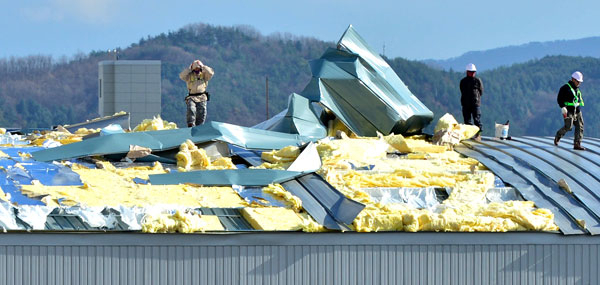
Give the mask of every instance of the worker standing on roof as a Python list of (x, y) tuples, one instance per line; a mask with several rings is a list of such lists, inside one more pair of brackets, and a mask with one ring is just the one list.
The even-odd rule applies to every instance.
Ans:
[(584, 130), (584, 123), (582, 115), (581, 108), (584, 104), (581, 92), (578, 88), (583, 81), (583, 76), (581, 72), (577, 71), (571, 75), (571, 80), (560, 88), (557, 98), (557, 102), (561, 110), (564, 120), (564, 126), (558, 130), (555, 136), (554, 142), (555, 146), (565, 134), (572, 129), (573, 124), (575, 125), (574, 144), (574, 150), (585, 150), (585, 148), (581, 146)]
[(186, 118), (188, 127), (204, 124), (206, 118), (207, 102), (210, 98), (210, 95), (207, 90), (208, 81), (213, 77), (214, 73), (212, 68), (203, 64), (200, 60), (195, 60), (180, 73), (179, 77), (187, 83), (188, 95), (184, 98), (187, 106), (187, 113)]
[(476, 140), (480, 141), (481, 139), (480, 135), (482, 130), (480, 105), (481, 103), (481, 97), (483, 93), (483, 84), (480, 78), (475, 77), (476, 71), (476, 67), (473, 63), (469, 63), (466, 67), (466, 76), (460, 81), (461, 101), (463, 117), (465, 124), (473, 125), (471, 118), (472, 118), (475, 126), (479, 127), (479, 130), (475, 137)]

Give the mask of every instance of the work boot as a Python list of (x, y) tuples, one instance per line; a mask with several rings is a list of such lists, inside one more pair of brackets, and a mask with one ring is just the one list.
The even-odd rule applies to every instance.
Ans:
[(477, 134), (479, 135), (476, 135), (473, 139), (478, 142), (481, 142), (481, 135)]
[(559, 140), (560, 142), (560, 137), (556, 136), (555, 135), (554, 141), (554, 145), (557, 146), (558, 146)]
[(583, 148), (579, 142), (577, 143), (575, 143), (574, 146), (574, 150), (580, 150), (585, 151), (586, 149), (584, 146)]

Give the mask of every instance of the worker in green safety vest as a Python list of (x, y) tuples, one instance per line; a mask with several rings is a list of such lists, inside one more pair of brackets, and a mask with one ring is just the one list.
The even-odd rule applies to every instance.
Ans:
[(574, 144), (574, 150), (586, 150), (581, 144), (584, 131), (584, 122), (581, 110), (584, 104), (581, 92), (578, 88), (583, 81), (583, 76), (581, 72), (577, 71), (572, 74), (572, 79), (560, 88), (557, 98), (557, 102), (561, 110), (564, 121), (564, 126), (558, 130), (555, 136), (554, 143), (556, 146), (560, 140), (567, 132), (571, 130), (573, 125), (575, 125)]

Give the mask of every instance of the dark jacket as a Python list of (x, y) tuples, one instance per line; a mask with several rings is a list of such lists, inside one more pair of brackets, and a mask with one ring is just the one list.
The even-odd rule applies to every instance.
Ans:
[[(576, 107), (572, 106), (566, 106), (565, 103), (568, 102), (573, 102), (575, 98), (575, 96), (569, 86), (573, 87), (573, 92), (574, 90), (576, 94), (578, 90), (578, 88), (570, 81), (566, 84), (565, 84), (561, 87), (557, 96), (557, 102), (560, 108), (565, 107), (566, 107), (568, 113), (574, 113)], [(579, 113), (580, 111), (580, 107), (577, 107), (576, 112)], [(582, 100), (582, 98), (579, 99)]]
[(481, 97), (483, 93), (483, 85), (482, 80), (474, 76), (473, 77), (465, 76), (460, 82), (461, 98), (461, 102), (462, 106), (480, 106), (481, 101)]

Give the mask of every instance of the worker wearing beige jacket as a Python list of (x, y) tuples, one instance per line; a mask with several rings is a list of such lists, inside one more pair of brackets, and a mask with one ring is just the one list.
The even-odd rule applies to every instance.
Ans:
[(179, 77), (187, 83), (188, 95), (184, 98), (187, 106), (187, 113), (186, 118), (188, 127), (204, 124), (206, 117), (207, 101), (210, 100), (210, 95), (207, 89), (208, 82), (214, 74), (214, 72), (212, 68), (203, 64), (200, 60), (195, 60), (190, 66), (185, 68), (180, 74)]

